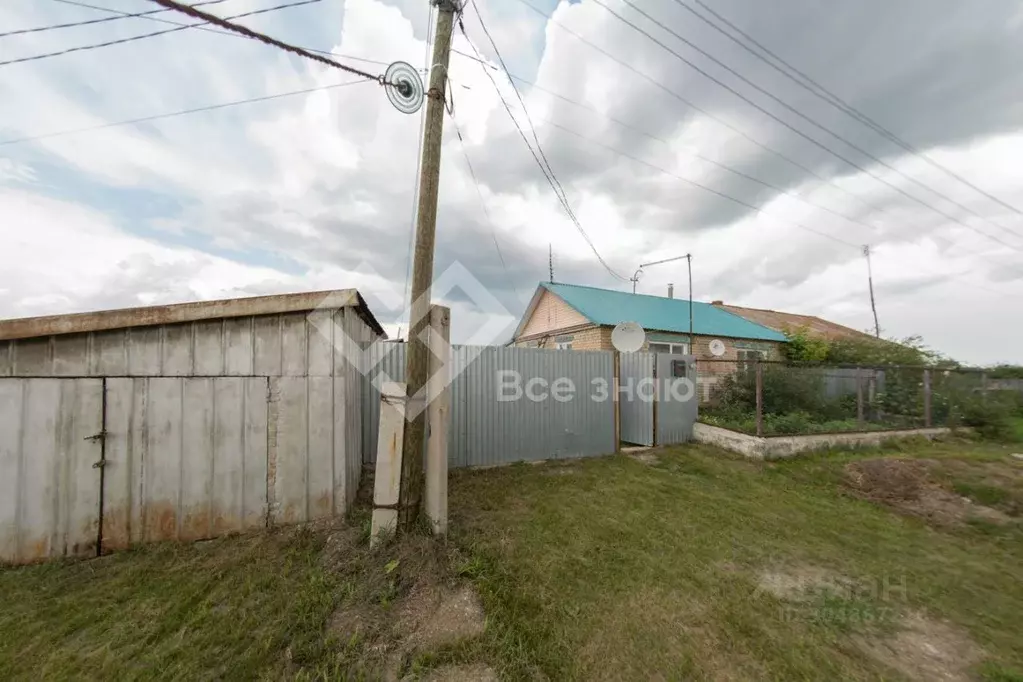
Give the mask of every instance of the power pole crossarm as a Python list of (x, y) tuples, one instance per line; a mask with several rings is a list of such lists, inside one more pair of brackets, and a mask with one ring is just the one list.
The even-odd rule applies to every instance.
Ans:
[(438, 9), (426, 107), (411, 293), (411, 316), (408, 337), (406, 373), (408, 422), (404, 431), (402, 467), (399, 500), (398, 531), (410, 531), (418, 520), (422, 504), (424, 485), (425, 426), (426, 408), (425, 391), (429, 369), (429, 350), (423, 337), (429, 321), (440, 173), (440, 166), (447, 77), (454, 17), (457, 6), (452, 0), (436, 0)]

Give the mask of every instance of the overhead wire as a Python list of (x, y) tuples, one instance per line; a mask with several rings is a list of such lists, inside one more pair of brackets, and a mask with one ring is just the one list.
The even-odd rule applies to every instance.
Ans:
[(511, 283), (517, 297), (522, 300), (522, 296), (518, 286), (510, 274), (498, 240), (494, 223), (484, 198), (480, 184), (473, 167), (459, 126), (453, 112), (449, 112), (449, 116), (455, 129), (456, 135), (463, 153), (469, 173), (479, 197), (481, 206), (489, 227), (496, 251), (508, 282)]
[(358, 80), (279, 93), (263, 96), (226, 102), (205, 106), (124, 120), (80, 128), (58, 131), (31, 136), (6, 140), (0, 140), (0, 146), (22, 143), (94, 131), (126, 125), (142, 123), (226, 108), (241, 105), (272, 100), (354, 85), (376, 79), (362, 78)]
[(690, 109), (703, 115), (739, 136), (760, 149), (784, 161), (788, 164), (838, 191), (878, 214), (889, 214), (889, 210), (868, 201), (817, 172), (808, 166), (779, 151), (763, 143), (739, 128), (688, 99), (665, 85), (659, 80), (629, 64), (574, 30), (532, 5), (526, 0), (518, 0), (521, 4), (542, 17), (549, 23), (557, 27), (624, 68), (628, 70), (686, 106)]
[[(496, 81), (480, 55), (476, 47), (468, 36), (463, 23), (459, 20), (459, 27), (476, 56), (492, 85), (509, 117), (536, 163), (570, 219), (582, 236), (600, 263), (608, 273), (621, 281), (628, 281), (628, 279), (615, 271), (604, 259), (587, 233), (565, 197), (558, 190), (555, 182), (551, 177), (548, 170), (534, 149), (503, 95)], [(478, 13), (477, 15), (482, 25), (483, 19)]]
[[(402, 295), (404, 301), (408, 301), (406, 308), (411, 312), (411, 283), (412, 259), (415, 237), (420, 187), (420, 180), (422, 165), (422, 151), (424, 142), (426, 106), (421, 108), (415, 172), (411, 209), (408, 246), (407, 251), (405, 281)], [(434, 25), (434, 18), (435, 6), (431, 3), (429, 7), (427, 21), (423, 63), (427, 73), (425, 77), (429, 78), (430, 59)]]
[[(74, 0), (51, 0), (64, 4), (120, 15), (116, 18), (141, 18), (150, 21), (179, 26), (190, 26), (196, 30), (243, 39), (247, 38), (239, 34), (214, 27), (202, 25), (185, 23), (155, 16), (152, 14), (170, 12), (168, 9), (153, 10), (147, 13), (133, 14), (114, 9), (94, 5)], [(330, 51), (313, 48), (306, 46), (299, 46), (308, 51), (337, 58), (388, 66), (389, 62), (343, 54), (338, 54)], [(208, 2), (195, 3), (191, 6), (198, 6), (223, 2), (227, 0), (212, 0)]]
[(1023, 211), (992, 194), (935, 160), (850, 104), (768, 48), (709, 6), (702, 0), (694, 0), (697, 4), (784, 67), (779, 66), (759, 53), (681, 0), (674, 1), (705, 23), (798, 85), (869, 127), (880, 135), (984, 196), (1018, 215), (1023, 215)]
[[(165, 9), (158, 10), (148, 10), (144, 12), (129, 13), (119, 12), (120, 16), (99, 18), (59, 24), (55, 24), (39, 27), (0, 32), (0, 38), (12, 36), (37, 33), (60, 29), (83, 26), (122, 20), (128, 18), (143, 17), (169, 11)], [(218, 4), (228, 0), (205, 0), (201, 2), (195, 2), (195, 6)], [(69, 2), (66, 4), (78, 4)]]
[[(376, 78), (381, 85), (386, 85), (382, 75), (376, 75), (341, 63), (335, 60), (274, 38), (241, 25), (230, 23), (227, 19), (237, 17), (222, 18), (191, 6), (180, 3), (173, 0), (149, 0), (166, 8), (172, 9), (252, 39), (311, 60), (319, 62), (365, 78)], [(320, 0), (310, 0), (316, 2)]]
[[(671, 48), (646, 31), (616, 12), (601, 0), (593, 0), (594, 3), (687, 65), (698, 73), (749, 104), (762, 113), (802, 138), (850, 166), (894, 190), (905, 197), (974, 232), (1014, 250), (1023, 251), (1020, 247), (980, 230), (958, 218), (926, 202), (843, 155), (786, 121), (729, 85), (706, 71)], [(622, 2), (670, 34), (699, 52), (755, 89), (803, 119), (881, 165), (929, 191), (937, 192), (902, 172), (809, 117), (692, 43), (628, 0)], [(953, 200), (945, 198), (952, 203), (968, 210)]]
[[(68, 48), (63, 50), (8, 60), (0, 61), (0, 66), (3, 66), (40, 60), (73, 53), (92, 50), (136, 41), (176, 32), (203, 25), (201, 24), (186, 24), (175, 28), (87, 45)], [(224, 19), (235, 19), (262, 14), (283, 9), (317, 3), (321, 0), (296, 0), (296, 1), (263, 9), (230, 16)], [(155, 2), (163, 2), (163, 0), (151, 0)]]

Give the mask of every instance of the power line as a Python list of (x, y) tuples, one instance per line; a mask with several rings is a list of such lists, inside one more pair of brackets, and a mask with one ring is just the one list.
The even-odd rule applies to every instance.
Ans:
[[(693, 151), (686, 151), (692, 156), (720, 168), (725, 171), (778, 192), (781, 195), (800, 202), (871, 230), (875, 230), (872, 226), (860, 220), (845, 215), (824, 205), (812, 202), (803, 197), (788, 191), (780, 187)], [(513, 74), (507, 73), (509, 78), (517, 80), (551, 96), (590, 112), (627, 129), (670, 147), (671, 143), (666, 139), (656, 136), (604, 113), (597, 109), (588, 105), (572, 99)]]
[[(182, 4), (173, 0), (149, 0), (166, 8), (172, 9), (214, 25), (286, 51), (342, 70), (357, 75), (367, 78), (377, 78), (381, 85), (385, 84), (382, 77), (340, 63), (327, 57), (309, 51), (305, 49), (279, 40), (253, 30), (241, 25), (231, 23), (225, 19), (188, 5)], [(310, 0), (316, 2), (319, 0)]]
[[(562, 197), (567, 201), (567, 196), (561, 184), (558, 180), (542, 148), (533, 122), (523, 99), (513, 80), (509, 79), (509, 83), (519, 102), (528, 123), (538, 152), (551, 178), (555, 183)], [(496, 44), (485, 23), (475, 0), (471, 0), (474, 9), (479, 23), (492, 47), (502, 69), (508, 74), (507, 66)], [(464, 25), (462, 29), (464, 34)]]
[[(422, 162), (422, 148), (424, 140), (426, 115), (426, 107), (422, 107), (420, 114), (420, 120), (413, 193), (412, 197), (408, 247), (407, 252), (405, 281), (403, 289), (403, 302), (407, 298), (409, 302), (407, 308), (411, 309), (411, 296), (410, 283), (416, 224)], [(430, 66), (430, 56), (434, 25), (434, 16), (435, 6), (431, 3), (428, 11), (426, 36), (423, 61), (424, 67), (428, 70)]]
[(246, 99), (227, 102), (189, 109), (125, 120), (81, 128), (42, 134), (33, 136), (0, 141), (0, 146), (15, 144), (93, 131), (120, 126), (148, 122), (185, 115), (216, 110), (235, 106), (289, 97), (297, 95), (308, 94), (319, 91), (339, 88), (366, 82), (371, 79), (365, 79), (286, 92)]
[[(52, 0), (56, 2), (119, 15), (119, 18), (142, 18), (150, 21), (179, 26), (191, 26), (196, 30), (243, 39), (247, 37), (229, 31), (225, 31), (218, 28), (194, 24), (190, 24), (150, 15), (170, 11), (165, 9), (151, 11), (146, 13), (134, 14), (81, 2), (74, 0)], [(348, 60), (358, 61), (380, 65), (387, 66), (389, 62), (335, 53), (306, 46), (300, 46), (307, 51)], [(227, 0), (211, 0), (213, 1), (195, 3), (191, 6), (219, 3)]]
[[(14, 30), (0, 33), (0, 38), (11, 36), (36, 33), (59, 29), (104, 23), (121, 20), (126, 18), (143, 17), (154, 14), (162, 13), (169, 10), (161, 9), (135, 13), (128, 13), (118, 12), (122, 16), (100, 18), (60, 24), (50, 25), (34, 28)], [(194, 3), (195, 6), (218, 4), (227, 0), (206, 0), (203, 2)], [(78, 4), (69, 2), (66, 4)]]
[(729, 201), (735, 203), (781, 223), (786, 223), (850, 247), (860, 249), (859, 245), (835, 236), (815, 229), (797, 222), (779, 218), (750, 203), (706, 186), (683, 176), (674, 173), (649, 162), (583, 135), (574, 130), (548, 119), (545, 123), (582, 140), (660, 172)]
[[(4, 61), (0, 62), (0, 66), (33, 61), (84, 51), (117, 45), (175, 32), (202, 25), (203, 24), (189, 24), (170, 29), (89, 45), (74, 47), (59, 51)], [(292, 2), (264, 9), (248, 12), (227, 17), (227, 19), (234, 19), (261, 14), (287, 8), (311, 4), (321, 1), (319, 0), (298, 0)], [(162, 3), (166, 0), (151, 0)], [(204, 14), (199, 10), (193, 10), (197, 13)]]
[(786, 68), (800, 77), (802, 81), (764, 57), (680, 0), (674, 0), (694, 15), (756, 57), (811, 93), (827, 102), (869, 127), (882, 136), (951, 176), (972, 189), (1016, 214), (1023, 215), (1023, 211), (984, 190), (940, 163), (936, 162), (932, 158), (846, 102), (802, 71), (785, 60), (717, 12), (701, 0), (694, 0), (697, 4)]
[(522, 299), (521, 293), (510, 274), (498, 241), (495, 227), (485, 201), (479, 181), (475, 173), (462, 135), (455, 116), (449, 112), (449, 117), (453, 123), (458, 140), (463, 153), (470, 176), (475, 186), (485, 216), (491, 233), (497, 254), (505, 273), (507, 279), (512, 285), (518, 298)]
[(871, 203), (837, 184), (832, 180), (821, 175), (807, 166), (757, 140), (747, 133), (682, 96), (659, 81), (615, 56), (600, 46), (533, 6), (526, 0), (517, 0), (522, 4), (551, 23), (616, 63), (635, 74), (693, 110), (716, 122), (764, 151), (769, 153), (833, 188), (877, 213), (889, 214), (889, 210)]
[[(763, 107), (737, 90), (710, 74), (669, 47), (649, 33), (613, 10), (600, 0), (592, 0), (600, 7), (647, 38), (703, 76), (741, 99), (772, 119), (806, 140), (852, 167), (882, 183), (915, 202), (964, 227), (1014, 250), (1023, 250), (1018, 247), (980, 230), (972, 226), (913, 195), (832, 149)], [(932, 189), (893, 167), (815, 121), (763, 88), (746, 78), (730, 67), (692, 43), (627, 0), (621, 0), (627, 5), (661, 28), (710, 59), (755, 89), (769, 97), (805, 120), (883, 166), (933, 193)]]
[(516, 129), (526, 145), (528, 149), (568, 216), (589, 246), (603, 267), (613, 276), (622, 281), (627, 281), (627, 279), (612, 269), (599, 252), (572, 209), (566, 197), (560, 193), (555, 183), (544, 164), (533, 148), (502, 94), (499, 87), (490, 70), (486, 66), (474, 45), (466, 33), (463, 24), (459, 22), (460, 29), (474, 51), (476, 56)]

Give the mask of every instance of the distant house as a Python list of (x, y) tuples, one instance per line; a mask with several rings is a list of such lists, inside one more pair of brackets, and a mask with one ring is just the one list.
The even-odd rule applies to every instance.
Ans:
[(781, 332), (798, 329), (806, 329), (811, 335), (825, 338), (830, 341), (842, 339), (866, 338), (873, 339), (869, 334), (814, 316), (787, 313), (766, 309), (761, 309), (729, 305), (720, 300), (715, 300), (711, 305), (740, 316), (750, 321)]
[[(512, 344), (518, 346), (580, 350), (612, 350), (611, 333), (616, 324), (626, 321), (636, 322), (647, 331), (647, 339), (643, 349), (654, 352), (694, 354), (699, 362), (700, 383), (708, 392), (718, 376), (733, 372), (740, 363), (760, 359), (780, 359), (785, 336), (779, 331), (757, 323), (715, 305), (694, 301), (692, 305), (692, 339), (689, 335), (689, 300), (558, 283), (541, 283), (534, 294), (513, 336)], [(711, 353), (711, 343), (718, 340), (724, 351), (718, 355)]]

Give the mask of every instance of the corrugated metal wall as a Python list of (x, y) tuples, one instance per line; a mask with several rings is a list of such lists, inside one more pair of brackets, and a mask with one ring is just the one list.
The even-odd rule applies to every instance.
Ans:
[[(449, 463), (451, 467), (484, 466), (521, 461), (601, 455), (615, 452), (614, 405), (612, 398), (613, 356), (610, 352), (563, 351), (510, 347), (454, 347), (453, 370), (457, 375), (451, 386), (451, 421), (449, 440)], [(370, 380), (366, 380), (363, 385), (366, 418), (363, 422), (364, 461), (375, 461), (380, 399)], [(394, 381), (404, 381), (405, 344), (380, 344), (387, 347), (370, 377), (376, 377), (382, 370)], [(517, 400), (499, 401), (502, 372), (517, 372), (522, 378), (523, 395)], [(551, 385), (558, 379), (569, 380), (575, 389), (572, 399), (559, 401), (551, 393)], [(525, 393), (525, 383), (532, 379), (541, 379), (533, 385), (533, 396), (547, 395), (545, 399), (531, 400)], [(504, 387), (506, 397), (515, 393), (510, 383)]]
[[(620, 405), (621, 441), (633, 444), (653, 446), (654, 441), (654, 417), (653, 402), (641, 399), (637, 392), (640, 381), (652, 378), (655, 354), (648, 352), (637, 352), (620, 354), (619, 383), (621, 388)], [(646, 394), (653, 395), (653, 384), (649, 388), (640, 389)]]
[[(103, 470), (103, 547), (113, 549), (151, 540), (202, 538), (273, 523), (292, 523), (343, 514), (354, 501), (361, 474), (362, 447), (361, 374), (347, 361), (375, 335), (351, 308), (242, 318), (14, 341), (0, 344), (0, 397), (0, 560), (18, 561), (94, 552), (99, 534), (101, 469), (92, 466), (101, 460), (102, 440), (84, 438), (106, 431)], [(336, 338), (340, 328), (352, 339)]]

